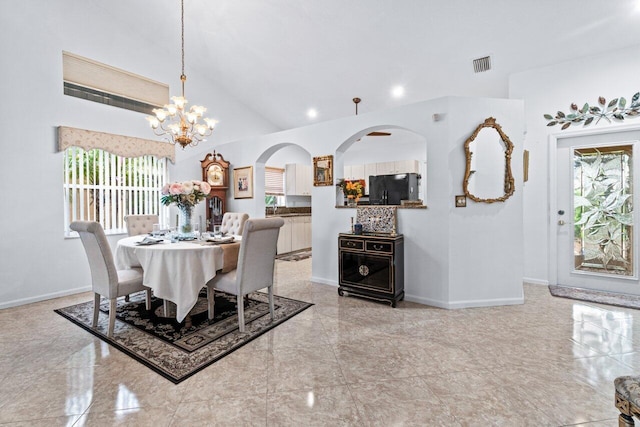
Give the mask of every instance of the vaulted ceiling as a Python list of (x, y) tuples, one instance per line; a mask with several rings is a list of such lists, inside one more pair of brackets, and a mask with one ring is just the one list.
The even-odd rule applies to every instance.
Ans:
[[(286, 129), (354, 114), (353, 96), (362, 98), (359, 113), (450, 95), (508, 97), (508, 76), (513, 73), (630, 46), (640, 45), (640, 9), (638, 0), (271, 0), (185, 0), (187, 66), (201, 69), (233, 95), (281, 128)], [(113, 0), (99, 3), (97, 8), (128, 25), (134, 31), (169, 49), (179, 51), (180, 0)], [(472, 59), (491, 55), (492, 70), (474, 74)], [(393, 98), (390, 90), (397, 85), (405, 86), (405, 97)], [(306, 117), (309, 108), (317, 109), (317, 119)], [(176, 81), (180, 73), (176, 64)]]

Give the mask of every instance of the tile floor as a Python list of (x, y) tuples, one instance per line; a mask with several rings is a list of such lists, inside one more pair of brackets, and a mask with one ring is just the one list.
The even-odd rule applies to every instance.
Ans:
[(334, 287), (309, 283), (311, 260), (293, 262), (277, 261), (277, 294), (310, 301), (316, 305), (177, 386), (54, 313), (52, 309), (91, 299), (87, 293), (0, 311), (0, 426), (103, 426), (116, 425), (155, 426), (316, 426), (410, 426), (617, 426), (617, 413), (613, 403), (613, 379), (620, 375), (640, 373), (640, 311), (554, 298), (544, 286), (525, 285), (525, 305), (448, 311), (402, 301), (397, 308), (351, 297), (339, 297)]

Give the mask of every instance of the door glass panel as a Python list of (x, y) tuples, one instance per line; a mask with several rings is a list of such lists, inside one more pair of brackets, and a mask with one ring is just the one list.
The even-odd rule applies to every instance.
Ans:
[(632, 149), (631, 145), (578, 148), (573, 150), (574, 170), (574, 255), (575, 270), (589, 272), (629, 276), (634, 274), (633, 252)]

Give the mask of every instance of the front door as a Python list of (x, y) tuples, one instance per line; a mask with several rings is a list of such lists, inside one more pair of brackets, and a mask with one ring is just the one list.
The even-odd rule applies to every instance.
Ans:
[(638, 268), (637, 227), (638, 216), (634, 214), (633, 201), (635, 189), (639, 188), (635, 177), (636, 161), (640, 131), (634, 130), (576, 136), (557, 139), (557, 211), (551, 213), (551, 219), (557, 230), (557, 281), (559, 285), (616, 292), (639, 293), (637, 277)]

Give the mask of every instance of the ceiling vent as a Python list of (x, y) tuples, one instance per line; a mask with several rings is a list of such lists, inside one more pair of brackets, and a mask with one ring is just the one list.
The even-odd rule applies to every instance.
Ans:
[(491, 57), (489, 56), (484, 56), (486, 57), (477, 58), (473, 60), (473, 64), (474, 72), (477, 73), (485, 72), (491, 70)]

